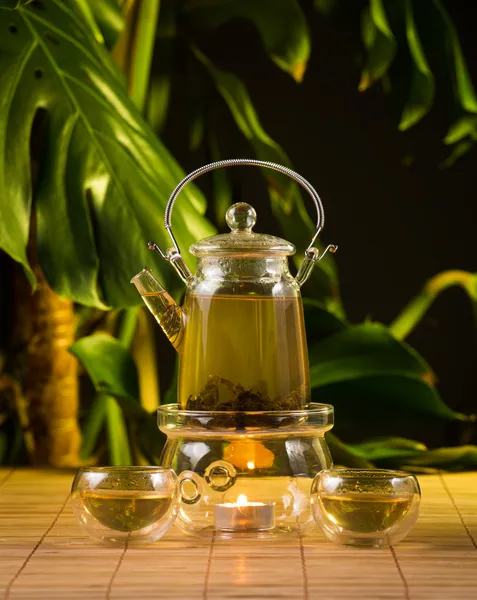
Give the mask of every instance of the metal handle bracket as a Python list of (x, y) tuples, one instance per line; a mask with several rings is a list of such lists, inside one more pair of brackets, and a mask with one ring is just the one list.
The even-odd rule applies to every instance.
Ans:
[(240, 159), (230, 159), (218, 161), (202, 166), (189, 174), (176, 186), (167, 203), (165, 213), (165, 227), (174, 246), (163, 252), (155, 242), (148, 242), (148, 249), (157, 251), (163, 259), (172, 263), (185, 281), (192, 276), (182, 259), (180, 249), (172, 230), (171, 219), (173, 207), (178, 196), (186, 185), (202, 175), (218, 168), (237, 166), (255, 166), (267, 168), (283, 173), (295, 181), (308, 192), (314, 202), (317, 212), (316, 231), (310, 243), (305, 252), (305, 258), (297, 274), (297, 281), (300, 286), (306, 281), (315, 263), (322, 259), (325, 254), (329, 251), (333, 253), (337, 251), (338, 247), (334, 245), (330, 245), (320, 254), (314, 245), (324, 225), (325, 219), (322, 202), (315, 188), (305, 179), (301, 175), (287, 167), (275, 163), (253, 159)]

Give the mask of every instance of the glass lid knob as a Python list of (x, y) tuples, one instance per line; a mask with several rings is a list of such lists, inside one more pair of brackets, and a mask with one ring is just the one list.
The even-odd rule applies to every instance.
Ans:
[(231, 206), (226, 213), (226, 221), (232, 232), (233, 233), (240, 231), (243, 232), (251, 232), (256, 222), (257, 217), (255, 209), (250, 205), (242, 201)]

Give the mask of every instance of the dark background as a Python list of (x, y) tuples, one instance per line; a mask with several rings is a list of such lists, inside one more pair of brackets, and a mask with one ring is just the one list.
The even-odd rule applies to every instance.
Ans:
[[(216, 65), (239, 75), (246, 84), (265, 131), (285, 149), (297, 171), (310, 180), (323, 198), (327, 223), (321, 238), (323, 243), (337, 243), (341, 247), (336, 257), (339, 269), (342, 297), (350, 321), (358, 322), (368, 317), (388, 325), (431, 276), (446, 269), (477, 271), (475, 226), (477, 213), (475, 191), (477, 163), (477, 147), (448, 170), (438, 166), (451, 152), (442, 142), (451, 119), (446, 102), (446, 90), (438, 87), (435, 108), (420, 124), (403, 134), (397, 130), (398, 120), (390, 102), (379, 84), (364, 94), (357, 91), (360, 74), (359, 55), (361, 48), (357, 3), (351, 3), (346, 17), (327, 18), (313, 10), (311, 2), (302, 2), (312, 33), (312, 54), (304, 80), (300, 86), (272, 63), (265, 53), (255, 29), (245, 22), (237, 21), (201, 38), (199, 44)], [(447, 404), (462, 412), (477, 412), (475, 367), (477, 355), (476, 333), (470, 302), (461, 289), (450, 289), (440, 296), (408, 340), (428, 361), (438, 377), (440, 391)], [(185, 73), (179, 58), (171, 111), (163, 138), (185, 169), (192, 170), (209, 159), (203, 151), (190, 153), (187, 141), (187, 114), (190, 110)], [(477, 51), (474, 46), (477, 11), (473, 2), (454, 0), (445, 3), (458, 29), (473, 79), (477, 81)], [(262, 181), (248, 170), (243, 170), (240, 199), (254, 204), (260, 218), (256, 230), (280, 234), (269, 212), (267, 195)], [(458, 435), (450, 426), (437, 433), (436, 443), (456, 443)], [(233, 131), (235, 127), (224, 108), (215, 117), (223, 120), (223, 131)], [(205, 193), (210, 194), (209, 182), (201, 181)]]

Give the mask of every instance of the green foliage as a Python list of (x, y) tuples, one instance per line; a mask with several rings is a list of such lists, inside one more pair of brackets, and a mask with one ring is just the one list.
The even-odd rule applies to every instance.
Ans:
[[(195, 55), (208, 71), (219, 93), (225, 101), (238, 128), (250, 145), (255, 155), (259, 159), (291, 166), (288, 157), (281, 147), (264, 131), (244, 83), (235, 74), (218, 70), (199, 49), (195, 48)], [(264, 169), (263, 174), (267, 183), (272, 209), (283, 230), (284, 236), (299, 247), (303, 247), (303, 237), (305, 231), (311, 240), (315, 230), (315, 226), (309, 216), (298, 188), (289, 177), (269, 169)], [(307, 286), (310, 294), (310, 286), (313, 285), (313, 296), (321, 300), (328, 309), (342, 316), (343, 310), (337, 292), (339, 288), (336, 267), (331, 255), (327, 254), (312, 274), (311, 281)]]
[(392, 437), (390, 438), (382, 437), (367, 440), (361, 443), (352, 445), (354, 451), (372, 461), (376, 464), (390, 464), (391, 460), (398, 460), (400, 464), (405, 458), (413, 457), (427, 452), (427, 447), (420, 442), (399, 437)]
[[(97, 335), (80, 340), (70, 349), (79, 359), (99, 393), (89, 413), (83, 431), (82, 459), (87, 460), (93, 452), (104, 422), (107, 426), (111, 464), (131, 464), (124, 422), (116, 411), (120, 405), (125, 415), (136, 424), (137, 436), (132, 438), (132, 445), (137, 444), (136, 452), (141, 452), (151, 461), (158, 461), (163, 441), (156, 428), (155, 415), (147, 413), (140, 405), (136, 368), (128, 351), (120, 342), (109, 336)], [(402, 468), (416, 471), (425, 470), (430, 467), (448, 470), (459, 470), (465, 468), (477, 468), (477, 446), (465, 446), (429, 450), (420, 442), (399, 437), (382, 437), (369, 439), (357, 444), (345, 444), (335, 435), (328, 431), (326, 438), (336, 464), (360, 468), (368, 468), (375, 466), (386, 468)], [(464, 418), (446, 408), (438, 396), (434, 396), (434, 404), (422, 407), (414, 396), (411, 402), (406, 405), (406, 395), (400, 390), (396, 397), (391, 399), (386, 394), (386, 386), (393, 386), (393, 378), (383, 376), (382, 394), (375, 399), (366, 396), (366, 406), (359, 396), (359, 386), (350, 385), (348, 392), (350, 403), (358, 406), (358, 411), (351, 415), (350, 425), (354, 427), (369, 424), (371, 418), (379, 423), (379, 404), (391, 406), (391, 412), (385, 412), (385, 417), (399, 419), (399, 412), (407, 419), (416, 419), (422, 411), (428, 410), (425, 417)], [(405, 356), (406, 349), (396, 342), (392, 352), (401, 370), (410, 374), (419, 370), (412, 355)], [(339, 417), (339, 423), (346, 423), (347, 415), (346, 408), (336, 397), (333, 401)], [(174, 402), (176, 398), (177, 371), (172, 384), (165, 395), (164, 402)], [(103, 359), (97, 359), (102, 355), (108, 356), (106, 368)], [(353, 372), (358, 379), (361, 374), (358, 367)], [(325, 355), (322, 364), (333, 361)], [(393, 344), (386, 340), (384, 346)], [(334, 339), (332, 334), (324, 338)], [(421, 403), (425, 396), (420, 394)], [(114, 414), (108, 416), (108, 410)]]
[(465, 445), (461, 446), (435, 449), (425, 453), (420, 454), (406, 460), (406, 464), (410, 468), (415, 467), (416, 469), (432, 467), (441, 470), (468, 470), (477, 468), (477, 446), (473, 445)]
[(414, 15), (412, 1), (410, 0), (405, 0), (406, 35), (413, 63), (411, 67), (412, 71), (410, 88), (408, 101), (404, 107), (402, 113), (399, 129), (403, 131), (407, 130), (423, 118), (429, 111), (433, 103), (435, 88), (434, 77), (432, 73), (421, 42)]
[(430, 472), (432, 468), (437, 471), (441, 470), (456, 471), (477, 468), (477, 446), (468, 445), (446, 448), (439, 448), (430, 450), (423, 444), (417, 441), (398, 437), (382, 437), (370, 439), (358, 444), (347, 445), (346, 448), (349, 453), (346, 457), (349, 465), (358, 467), (359, 460), (366, 460), (381, 468), (394, 468), (420, 472)]
[[(32, 283), (31, 250), (36, 249), (37, 260), (54, 290), (79, 304), (99, 308), (133, 306), (141, 301), (129, 281), (145, 262), (156, 270), (170, 292), (178, 291), (172, 268), (145, 250), (150, 237), (165, 248), (170, 243), (162, 223), (166, 200), (184, 173), (152, 130), (160, 132), (166, 120), (178, 53), (192, 71), (190, 135), (191, 149), (203, 149), (213, 161), (222, 158), (221, 139), (211, 116), (217, 107), (226, 108), (237, 128), (229, 134), (232, 148), (244, 143), (257, 158), (290, 165), (288, 156), (264, 129), (245, 84), (236, 74), (219, 69), (197, 45), (196, 35), (236, 19), (248, 20), (256, 29), (271, 60), (298, 81), (302, 80), (310, 53), (310, 34), (299, 4), (293, 0), (239, 1), (189, 0), (179, 3), (172, 0), (137, 2), (135, 18), (125, 22), (117, 0), (53, 0), (34, 3), (0, 0), (0, 247), (23, 266)], [(475, 275), (456, 271), (433, 278), (388, 328), (378, 323), (349, 324), (344, 318), (335, 263), (329, 255), (315, 269), (303, 292), (313, 298), (304, 300), (313, 399), (336, 405), (338, 435), (375, 430), (388, 436), (347, 444), (331, 433), (326, 436), (336, 462), (350, 466), (459, 469), (477, 467), (475, 446), (428, 450), (422, 443), (398, 437), (404, 422), (469, 421), (467, 417), (448, 408), (435, 388), (433, 373), (423, 359), (402, 340), (413, 330), (438, 294), (452, 285), (462, 285), (476, 309)], [(425, 21), (419, 1), (366, 0), (363, 5), (362, 33), (366, 52), (360, 87), (363, 91), (377, 81), (392, 78), (397, 54), (408, 55), (407, 94), (398, 128), (404, 131), (416, 125), (431, 109), (435, 96), (434, 75), (444, 68), (452, 81), (458, 118), (450, 127), (445, 143), (455, 144), (449, 163), (471, 148), (477, 137), (477, 100), (454, 25), (441, 2), (431, 0)], [(117, 339), (103, 333), (82, 337), (71, 347), (97, 391), (83, 420), (82, 460), (92, 460), (106, 438), (110, 463), (158, 462), (162, 445), (155, 418), (140, 403), (139, 375), (129, 348), (134, 335), (138, 309), (133, 308), (119, 315)], [(300, 191), (289, 179), (276, 172), (263, 170), (272, 209), (284, 235), (302, 251), (315, 230)], [(174, 231), (182, 248), (214, 231), (214, 225), (204, 216), (207, 203), (195, 187), (187, 187), (174, 214)], [(212, 174), (215, 203), (209, 213), (219, 225), (234, 193), (224, 170)], [(435, 28), (448, 62), (434, 65), (426, 29)], [(340, 0), (314, 0), (315, 7), (324, 14), (333, 14)], [(126, 44), (121, 74), (108, 51)], [(7, 459), (18, 455), (22, 445), (20, 427)], [(176, 378), (161, 400), (176, 401)], [(0, 459), (6, 456), (5, 430), (0, 429)], [(31, 165), (30, 146), (40, 146)]]
[[(217, 169), (212, 172), (214, 195), (213, 193), (215, 219), (218, 224), (221, 225), (225, 222), (225, 215), (228, 208), (233, 202), (233, 192), (231, 184), (225, 169)], [(216, 137), (212, 131), (208, 135), (208, 145), (211, 158), (212, 161), (219, 161), (221, 158), (219, 147)]]
[(338, 5), (338, 0), (314, 0), (314, 5), (316, 10), (326, 15), (330, 15), (336, 7), (337, 3)]
[(391, 324), (389, 327), (390, 332), (398, 339), (404, 339), (414, 328), (421, 320), (436, 298), (444, 291), (452, 287), (459, 287), (463, 289), (471, 302), (475, 317), (477, 318), (477, 275), (464, 271), (454, 270), (456, 271), (446, 271), (438, 274), (432, 278), (425, 284), (423, 288), (402, 311)]
[(174, 54), (176, 43), (177, 30), (176, 24), (178, 5), (174, 0), (161, 0), (159, 19), (157, 26), (156, 42), (155, 51), (160, 58), (156, 71), (149, 84), (149, 94), (147, 98), (147, 119), (153, 130), (160, 133), (164, 125), (166, 120), (171, 91)]
[(366, 64), (363, 70), (359, 90), (364, 91), (376, 81), (382, 78), (387, 72), (394, 58), (396, 51), (396, 41), (393, 33), (391, 30), (383, 0), (370, 0), (369, 10), (367, 7), (363, 12), (362, 17), (362, 35), (364, 44), (367, 50)]
[(430, 368), (410, 348), (399, 342), (390, 335), (386, 327), (378, 323), (366, 323), (349, 326), (343, 331), (328, 337), (322, 341), (311, 346), (309, 353), (311, 362), (313, 366), (310, 375), (312, 388), (326, 385), (359, 377), (371, 377), (377, 375), (398, 376), (421, 379), (430, 373)]
[(184, 0), (184, 14), (193, 21), (195, 27), (216, 28), (230, 20), (237, 18), (246, 19), (255, 25), (261, 37), (265, 50), (272, 60), (282, 69), (290, 74), (297, 82), (301, 81), (305, 72), (311, 48), (310, 34), (307, 23), (297, 0), (240, 0), (231, 0), (219, 4), (214, 0)]
[(79, 10), (81, 10), (86, 21), (88, 23), (98, 42), (103, 43), (111, 50), (124, 28), (124, 19), (121, 10), (120, 4), (118, 0), (95, 0), (92, 2), (88, 0), (77, 0), (76, 4)]
[(409, 419), (446, 420), (466, 420), (465, 416), (448, 409), (433, 384), (434, 377), (429, 367), (417, 353), (406, 344), (395, 339), (384, 325), (375, 322), (346, 327), (314, 344), (309, 335), (310, 381), (314, 396), (318, 400), (333, 403), (340, 417), (337, 426), (338, 432), (361, 426), (365, 429), (370, 418), (384, 429), (392, 427), (397, 423), (401, 425)]
[(375, 465), (364, 456), (358, 452), (350, 445), (344, 443), (331, 432), (327, 432), (325, 435), (326, 440), (333, 458), (333, 463), (337, 466), (344, 466), (358, 468), (371, 468)]
[(69, 350), (80, 360), (90, 376), (95, 389), (99, 392), (125, 399), (132, 408), (131, 413), (135, 414), (141, 407), (137, 408), (132, 402), (139, 398), (139, 386), (137, 372), (131, 355), (121, 342), (106, 334), (97, 334), (79, 339)]
[[(165, 246), (168, 238), (161, 225), (164, 207), (171, 190), (183, 176), (183, 172), (159, 140), (153, 135), (127, 96), (123, 81), (109, 55), (87, 27), (75, 2), (52, 0), (41, 10), (34, 3), (11, 10), (0, 4), (0, 23), (6, 31), (0, 38), (0, 86), (2, 90), (0, 130), (0, 211), (0, 243), (2, 248), (25, 267), (26, 272), (33, 278), (26, 252), (29, 236), (32, 200), (29, 153), (32, 124), (40, 111), (45, 115), (41, 167), (35, 191), (36, 243), (39, 261), (50, 285), (58, 293), (80, 303), (100, 307), (133, 305), (139, 301), (128, 280), (145, 263), (154, 264), (172, 286), (171, 270), (147, 251), (145, 244), (150, 237)], [(205, 209), (204, 198), (194, 189), (185, 192), (175, 214), (175, 232), (180, 244), (186, 247), (197, 238), (212, 233), (213, 229), (202, 215)]]
[[(469, 73), (456, 28), (446, 9), (442, 0), (431, 0), (425, 3), (420, 0), (367, 0), (362, 10), (361, 32), (366, 56), (359, 86), (360, 91), (365, 91), (379, 80), (392, 82), (385, 85), (389, 89), (395, 82), (398, 88), (405, 82), (407, 97), (402, 107), (399, 130), (404, 131), (417, 124), (432, 108), (435, 97), (435, 79), (430, 64), (432, 57), (435, 71), (452, 85), (453, 106), (447, 112), (459, 115), (451, 124), (444, 140), (445, 144), (456, 145), (449, 158), (442, 166), (450, 166), (461, 156), (472, 148), (477, 138), (477, 95)], [(406, 58), (397, 69), (392, 70), (397, 55)], [(326, 14), (332, 11), (318, 4), (317, 9)], [(439, 61), (435, 60), (436, 48), (441, 56)]]
[[(88, 459), (93, 452), (102, 429), (106, 424), (111, 464), (132, 464), (131, 453), (129, 449), (129, 439), (133, 446), (137, 445), (136, 454), (138, 450), (152, 463), (158, 461), (162, 447), (162, 438), (157, 430), (155, 414), (148, 413), (142, 406), (139, 399), (140, 395), (137, 370), (130, 352), (122, 342), (108, 335), (98, 334), (79, 339), (70, 349), (82, 364), (98, 393), (89, 412), (83, 432), (83, 444), (81, 454), (83, 460)], [(126, 422), (134, 423), (135, 433), (133, 438), (131, 428), (127, 429)]]

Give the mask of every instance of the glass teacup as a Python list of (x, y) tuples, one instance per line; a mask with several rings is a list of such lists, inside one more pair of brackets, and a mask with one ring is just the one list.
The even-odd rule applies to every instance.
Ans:
[(83, 468), (77, 473), (72, 486), (72, 500), (73, 510), (81, 527), (95, 540), (108, 543), (144, 543), (153, 542), (161, 538), (174, 522), (178, 509), (178, 484), (176, 475), (171, 468), (152, 467), (107, 467)]
[(420, 489), (416, 477), (402, 471), (353, 469), (331, 469), (319, 472), (313, 481), (311, 495), (312, 512), (316, 522), (320, 525), (328, 539), (334, 542), (346, 545), (382, 547), (395, 544), (403, 539), (409, 532), (417, 520), (420, 501)]

